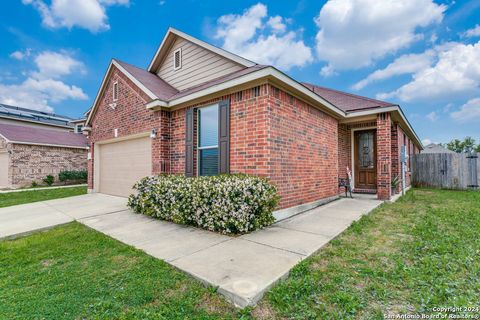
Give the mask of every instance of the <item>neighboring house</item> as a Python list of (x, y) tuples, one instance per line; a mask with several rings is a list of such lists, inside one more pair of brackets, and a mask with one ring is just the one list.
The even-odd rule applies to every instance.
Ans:
[(74, 128), (74, 132), (79, 134), (83, 133), (83, 129), (85, 126), (85, 125), (90, 109), (86, 112), (85, 112), (82, 118), (71, 120), (70, 123)]
[(339, 197), (338, 177), (346, 177), (348, 166), (353, 172), (355, 191), (376, 193), (379, 199), (389, 199), (391, 195), (391, 179), (400, 173), (400, 147), (405, 144), (410, 155), (422, 150), (421, 142), (398, 105), (299, 82), (271, 66), (260, 65), (211, 45), (174, 29), (169, 29), (147, 70), (113, 59), (110, 63), (84, 128), (90, 144), (89, 165), (89, 191), (125, 196), (131, 193), (134, 182), (144, 176), (161, 173), (184, 174), (192, 176), (239, 172), (266, 177), (277, 186), (281, 198), (279, 209), (320, 202)]
[(57, 181), (58, 173), (63, 170), (86, 170), (87, 166), (87, 141), (84, 135), (71, 132), (37, 126), (29, 126), (17, 125), (6, 123), (0, 123), (0, 188), (12, 188), (30, 185), (34, 181), (41, 183), (42, 179), (49, 175), (53, 175)]
[(85, 126), (86, 118), (81, 118), (79, 119), (71, 120), (70, 122), (73, 126), (74, 130), (72, 131), (75, 133), (82, 134), (84, 126)]
[(425, 148), (421, 151), (422, 155), (424, 153), (455, 153), (455, 152), (448, 149), (439, 144), (432, 143), (428, 145), (424, 147)]
[(59, 115), (52, 113), (45, 112), (24, 108), (12, 106), (4, 104), (0, 104), (0, 123), (5, 123), (9, 124), (27, 126), (41, 128), (47, 128), (52, 130), (73, 131), (74, 127), (70, 122), (74, 119), (68, 117)]

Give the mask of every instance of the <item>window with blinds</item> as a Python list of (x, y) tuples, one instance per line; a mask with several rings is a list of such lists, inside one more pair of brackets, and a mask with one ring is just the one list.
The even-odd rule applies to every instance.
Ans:
[(197, 147), (198, 171), (198, 175), (202, 176), (218, 174), (219, 170), (218, 165), (218, 135), (219, 137), (218, 126), (219, 120), (218, 105), (216, 104), (211, 106), (200, 108), (198, 110), (198, 143)]

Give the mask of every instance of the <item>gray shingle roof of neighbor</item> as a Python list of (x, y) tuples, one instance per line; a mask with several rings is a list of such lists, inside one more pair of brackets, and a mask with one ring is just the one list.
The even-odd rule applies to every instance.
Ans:
[(420, 152), (423, 153), (455, 153), (455, 152), (446, 148), (439, 144), (432, 143), (428, 145), (424, 147), (424, 149)]
[(58, 126), (71, 127), (69, 123), (72, 119), (70, 117), (31, 109), (13, 106), (5, 104), (0, 104), (0, 118), (12, 118), (17, 119), (21, 121), (31, 121)]
[(308, 83), (301, 83), (305, 86), (310, 90), (320, 96), (326, 100), (339, 108), (345, 112), (353, 112), (385, 107), (391, 106), (395, 106), (397, 104), (392, 103), (369, 98), (357, 95), (336, 90), (323, 87)]
[(0, 135), (12, 142), (16, 142), (28, 144), (42, 144), (58, 146), (65, 146), (81, 148), (85, 148), (88, 146), (86, 137), (82, 134), (78, 134), (71, 132), (27, 126), (7, 124), (5, 123), (0, 123)]

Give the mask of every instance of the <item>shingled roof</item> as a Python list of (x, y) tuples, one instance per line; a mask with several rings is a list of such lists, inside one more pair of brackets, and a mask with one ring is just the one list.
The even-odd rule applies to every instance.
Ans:
[(179, 92), (179, 91), (170, 85), (165, 81), (159, 77), (157, 75), (122, 61), (117, 60), (119, 59), (113, 59), (120, 65), (129, 73), (160, 99), (163, 100), (167, 100), (171, 97)]
[[(262, 69), (268, 67), (264, 65), (256, 65), (252, 67), (247, 67), (241, 70), (232, 73), (187, 89), (179, 91), (155, 74), (127, 63), (114, 59), (119, 64), (132, 76), (158, 97), (159, 100), (168, 101), (173, 100), (216, 85), (221, 83)], [(302, 82), (302, 85), (340, 109), (345, 112), (354, 112), (397, 105), (392, 103), (378, 100), (323, 87), (309, 83)]]
[(79, 148), (87, 148), (87, 141), (84, 135), (71, 132), (33, 127), (29, 126), (13, 125), (12, 124), (0, 123), (0, 135), (12, 143), (31, 144), (37, 144), (68, 147)]
[(52, 113), (40, 111), (32, 109), (24, 108), (0, 103), (0, 118), (5, 118), (16, 119), (20, 121), (36, 122), (48, 125), (64, 127), (71, 127), (69, 122), (73, 118)]
[(308, 83), (301, 83), (313, 92), (320, 96), (340, 109), (345, 112), (355, 112), (385, 107), (393, 106), (397, 105), (392, 103), (369, 98), (323, 87)]

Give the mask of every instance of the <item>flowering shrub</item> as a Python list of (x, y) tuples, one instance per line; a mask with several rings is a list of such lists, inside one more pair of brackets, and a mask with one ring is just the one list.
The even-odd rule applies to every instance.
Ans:
[(275, 187), (262, 178), (252, 176), (236, 174), (237, 175), (224, 175), (190, 178), (178, 175), (161, 175), (144, 178), (135, 184), (134, 188), (139, 192), (130, 196), (128, 200), (128, 205), (134, 212), (177, 223), (197, 226), (212, 231), (224, 233), (246, 233), (272, 224), (274, 220), (272, 213), (278, 202), (278, 198)]

